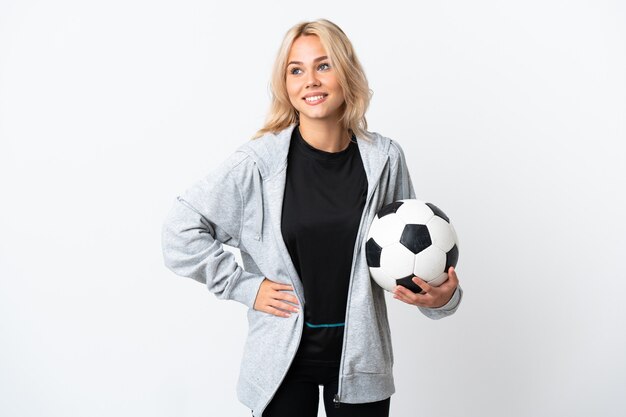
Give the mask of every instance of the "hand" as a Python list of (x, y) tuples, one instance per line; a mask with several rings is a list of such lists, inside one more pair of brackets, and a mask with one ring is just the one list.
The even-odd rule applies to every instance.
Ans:
[(421, 307), (436, 308), (443, 306), (451, 299), (458, 285), (459, 281), (453, 266), (448, 269), (448, 279), (438, 287), (432, 286), (415, 275), (412, 281), (422, 289), (422, 293), (417, 294), (400, 285), (396, 286), (393, 292), (395, 298), (407, 303)]
[(293, 291), (293, 287), (290, 285), (277, 283), (266, 278), (265, 278), (259, 288), (254, 305), (254, 309), (281, 317), (290, 317), (290, 312), (298, 313), (298, 308), (291, 304), (298, 305), (298, 301), (295, 295), (286, 293), (285, 291)]

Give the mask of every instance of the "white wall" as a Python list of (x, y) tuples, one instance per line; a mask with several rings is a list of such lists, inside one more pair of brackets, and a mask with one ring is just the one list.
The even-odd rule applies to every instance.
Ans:
[(396, 356), (396, 393), (392, 399), (392, 417), (623, 416), (626, 412), (625, 274), (620, 265), (626, 247), (624, 141), (626, 137), (626, 7), (619, 1), (498, 1), (392, 2), (246, 2), (113, 0), (108, 2), (2, 0), (0, 12), (0, 416), (246, 416), (250, 414), (235, 398), (235, 384), (246, 324), (244, 306), (215, 299), (200, 283), (173, 275), (161, 264), (160, 225), (175, 196), (245, 142), (259, 127), (267, 110), (270, 66), (285, 30), (300, 20), (326, 17), (338, 23), (350, 36), (365, 67), (374, 96), (368, 118), (371, 128), (403, 144), (418, 195), (441, 206), (452, 218), (462, 242), (458, 270), (466, 296), (456, 316), (431, 322), (414, 309), (388, 298)]

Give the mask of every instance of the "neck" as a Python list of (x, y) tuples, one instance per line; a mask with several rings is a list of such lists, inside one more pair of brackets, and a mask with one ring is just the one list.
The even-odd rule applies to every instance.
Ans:
[(349, 145), (350, 137), (348, 130), (343, 128), (339, 122), (330, 123), (325, 121), (311, 121), (307, 119), (300, 119), (300, 132), (303, 138), (312, 146), (317, 149), (327, 152), (338, 152), (343, 150)]

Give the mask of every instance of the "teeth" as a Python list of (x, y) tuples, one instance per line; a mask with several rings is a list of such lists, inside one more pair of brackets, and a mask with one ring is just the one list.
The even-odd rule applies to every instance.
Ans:
[(320, 100), (325, 97), (322, 95), (318, 95), (320, 96), (314, 96), (305, 98), (305, 100), (310, 102)]

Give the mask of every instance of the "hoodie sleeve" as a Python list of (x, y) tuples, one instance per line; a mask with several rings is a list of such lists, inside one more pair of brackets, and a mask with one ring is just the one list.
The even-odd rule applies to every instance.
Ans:
[[(391, 176), (393, 180), (393, 196), (391, 202), (403, 199), (417, 199), (413, 186), (403, 150), (397, 142), (391, 141), (392, 148), (396, 150), (397, 154), (391, 170)], [(462, 289), (459, 284), (451, 298), (445, 305), (437, 308), (418, 307), (421, 312), (426, 316), (432, 319), (440, 319), (452, 314), (457, 310), (463, 295)]]
[(244, 204), (239, 183), (245, 179), (249, 163), (245, 154), (235, 153), (214, 171), (196, 183), (182, 195), (177, 197), (162, 226), (162, 248), (165, 265), (177, 275), (188, 277), (207, 285), (208, 289), (219, 298), (235, 300), (253, 308), (259, 286), (265, 277), (245, 271), (237, 262), (234, 253), (224, 250), (223, 243), (237, 248), (240, 242)]

